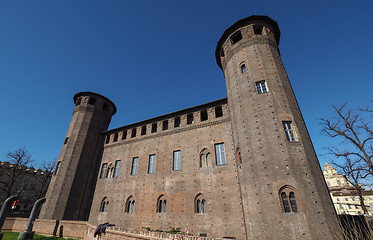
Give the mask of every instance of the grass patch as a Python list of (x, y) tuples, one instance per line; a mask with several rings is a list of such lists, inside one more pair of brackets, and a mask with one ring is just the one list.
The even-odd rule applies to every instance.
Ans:
[[(33, 238), (35, 240), (75, 240), (71, 238), (70, 238), (64, 239), (66, 238), (56, 237), (52, 236), (52, 237), (40, 235), (39, 234), (35, 234)], [(17, 232), (4, 232), (3, 240), (17, 240), (19, 233)]]

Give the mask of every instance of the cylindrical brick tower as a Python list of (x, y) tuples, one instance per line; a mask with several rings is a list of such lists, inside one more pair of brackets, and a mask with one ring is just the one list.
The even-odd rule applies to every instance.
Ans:
[(107, 130), (112, 117), (116, 112), (116, 107), (114, 103), (105, 97), (95, 93), (89, 92), (80, 92), (73, 97), (75, 105), (72, 119), (61, 151), (58, 160), (55, 171), (51, 180), (46, 197), (47, 200), (42, 209), (40, 214), (40, 218), (49, 219), (87, 220), (88, 218), (100, 161), (103, 149), (104, 136), (100, 133)]
[(278, 48), (280, 32), (277, 22), (266, 16), (251, 16), (238, 21), (226, 30), (218, 42), (216, 50), (216, 59), (218, 64), (224, 72), (227, 88), (227, 95), (232, 127), (233, 136), (236, 152), (238, 173), (246, 228), (247, 239), (338, 239), (339, 228), (335, 211), (312, 144), (294, 94), (283, 65)]

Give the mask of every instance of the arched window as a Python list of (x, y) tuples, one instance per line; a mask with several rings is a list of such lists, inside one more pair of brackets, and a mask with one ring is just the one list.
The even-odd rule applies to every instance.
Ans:
[(112, 178), (113, 176), (114, 169), (113, 164), (111, 164), (108, 166), (107, 177), (108, 178)]
[(202, 213), (200, 214), (206, 213), (206, 201), (202, 195), (203, 194), (197, 194), (197, 196), (195, 198), (195, 213)]
[(135, 201), (133, 197), (131, 196), (127, 199), (125, 211), (127, 213), (134, 213), (135, 211)]
[(280, 197), (283, 209), (283, 212), (288, 213), (297, 213), (299, 209), (298, 208), (296, 197), (295, 190), (293, 187), (289, 186), (285, 186), (280, 189)]
[(212, 166), (211, 155), (209, 150), (205, 148), (205, 149), (202, 150), (200, 154), (200, 166), (201, 168), (205, 167)]
[(160, 195), (162, 196), (158, 197), (157, 204), (157, 211), (155, 212), (160, 213), (165, 213), (167, 209), (167, 201), (164, 195)]
[(103, 212), (108, 212), (109, 202), (106, 197), (104, 198), (103, 199), (101, 203), (100, 208), (100, 210), (98, 211)]

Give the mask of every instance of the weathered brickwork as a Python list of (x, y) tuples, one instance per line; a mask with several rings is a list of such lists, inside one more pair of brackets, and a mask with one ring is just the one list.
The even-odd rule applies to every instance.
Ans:
[[(227, 88), (227, 98), (107, 131), (110, 118), (115, 112), (115, 105), (105, 97), (92, 93), (79, 93), (73, 98), (76, 105), (72, 121), (67, 136), (69, 145), (63, 147), (60, 156), (60, 169), (52, 179), (47, 202), (42, 212), (43, 218), (86, 220), (89, 211), (89, 223), (95, 225), (105, 222), (113, 223), (123, 229), (140, 229), (146, 227), (166, 230), (173, 226), (188, 229), (193, 235), (219, 238), (256, 239), (338, 239), (339, 230), (336, 215), (313, 147), (279, 54), (278, 46), (280, 31), (276, 22), (265, 16), (251, 16), (237, 22), (225, 31), (216, 48), (216, 59), (225, 76)], [(96, 105), (89, 107), (88, 101), (93, 94), (97, 99)]]

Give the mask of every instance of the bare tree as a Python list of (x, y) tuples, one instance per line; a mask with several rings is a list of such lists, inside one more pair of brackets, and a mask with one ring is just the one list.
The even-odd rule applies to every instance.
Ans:
[(37, 175), (37, 179), (35, 183), (31, 186), (31, 190), (37, 199), (44, 197), (47, 191), (51, 177), (52, 177), (53, 171), (54, 168), (57, 160), (55, 159), (53, 160), (43, 160), (40, 165), (40, 170), (42, 171), (40, 175)]
[(26, 148), (22, 147), (13, 151), (9, 151), (6, 155), (6, 158), (8, 162), (12, 165), (8, 170), (4, 171), (3, 177), (0, 180), (0, 190), (1, 190), (5, 193), (6, 199), (14, 193), (16, 185), (15, 184), (21, 175), (22, 171), (29, 165), (33, 162), (33, 161), (30, 154)]
[(361, 171), (361, 177), (365, 179), (368, 175), (373, 176), (373, 165), (372, 161), (373, 155), (373, 129), (370, 122), (369, 122), (364, 119), (364, 113), (368, 112), (363, 109), (347, 109), (347, 103), (345, 103), (340, 107), (333, 106), (336, 114), (336, 118), (331, 120), (327, 119), (321, 119), (324, 133), (332, 138), (341, 140), (342, 145), (335, 146), (328, 149), (330, 153), (338, 159), (346, 160), (349, 159), (354, 162), (359, 163), (354, 166), (359, 167), (357, 170)]
[(373, 165), (372, 161), (373, 153), (373, 129), (371, 125), (372, 123), (366, 120), (367, 114), (371, 113), (371, 108), (367, 107), (363, 109), (352, 109), (347, 107), (348, 103), (346, 101), (341, 107), (332, 106), (337, 116), (333, 119), (321, 119), (323, 127), (322, 132), (334, 139), (341, 140), (338, 145), (328, 148), (328, 152), (336, 159), (332, 163), (339, 168), (349, 177), (348, 181), (353, 185), (357, 192), (364, 213), (368, 213), (362, 193), (363, 189), (361, 184), (369, 179), (373, 176)]

